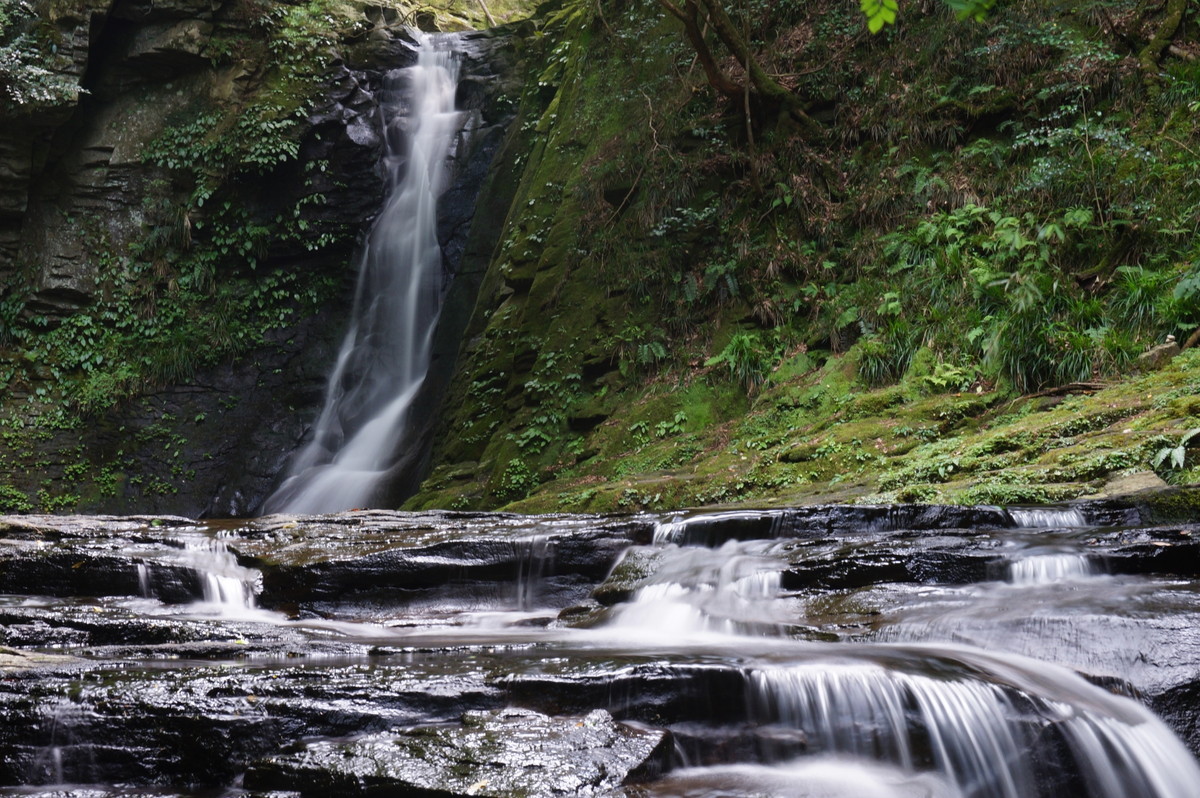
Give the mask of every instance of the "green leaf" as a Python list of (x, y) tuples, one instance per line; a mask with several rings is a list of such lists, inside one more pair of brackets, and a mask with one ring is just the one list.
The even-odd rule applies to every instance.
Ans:
[(897, 0), (860, 0), (860, 8), (867, 18), (868, 28), (871, 33), (879, 33), (886, 24), (895, 24), (898, 8)]
[(1185, 461), (1185, 447), (1181, 445), (1171, 450), (1171, 467), (1175, 469), (1182, 469)]

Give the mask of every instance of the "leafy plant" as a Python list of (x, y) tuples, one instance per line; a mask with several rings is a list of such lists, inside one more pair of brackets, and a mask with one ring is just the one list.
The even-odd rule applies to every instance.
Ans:
[(64, 58), (57, 53), (57, 48), (44, 38), (21, 29), (36, 15), (29, 0), (8, 0), (0, 10), (0, 109), (18, 113), (32, 110), (37, 107), (75, 101), (79, 94), (86, 92), (72, 80), (49, 66), (63, 66)]
[(501, 476), (494, 494), (503, 501), (515, 501), (525, 497), (537, 486), (538, 482), (537, 476), (524, 461), (518, 458), (513, 458), (509, 462)]
[(721, 352), (705, 362), (706, 366), (725, 365), (731, 378), (740, 383), (749, 393), (763, 383), (769, 370), (770, 362), (769, 354), (757, 333), (739, 332), (734, 334)]
[(1157, 471), (1164, 470), (1181, 471), (1185, 468), (1186, 451), (1191, 440), (1200, 434), (1200, 428), (1193, 428), (1182, 435), (1177, 444), (1163, 446), (1158, 450), (1152, 460), (1152, 466)]

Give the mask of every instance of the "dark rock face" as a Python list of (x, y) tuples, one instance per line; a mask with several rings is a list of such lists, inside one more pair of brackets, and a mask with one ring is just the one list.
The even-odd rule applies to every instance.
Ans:
[[(225, 517), (249, 515), (269, 493), (283, 464), (315, 418), (349, 311), (354, 276), (348, 272), (355, 236), (364, 232), (384, 200), (381, 135), (373, 96), (386, 72), (412, 62), (411, 40), (403, 26), (378, 18), (369, 36), (351, 34), (320, 78), (321, 92), (297, 130), (299, 157), (252, 181), (236, 185), (250, 223), (261, 224), (299, 209), (297, 235), (272, 239), (258, 255), (258, 273), (302, 274), (301, 280), (342, 284), (337, 299), (271, 330), (248, 353), (199, 368), (187, 380), (163, 378), (134, 399), (88, 417), (81, 429), (55, 430), (12, 449), (14, 455), (37, 465), (7, 481), (31, 498), (48, 482), (47, 496), (78, 497), (63, 506), (95, 512), (162, 512)], [(189, 186), (174, 185), (169, 174), (145, 161), (147, 146), (181, 115), (194, 114), (195, 104), (249, 104), (261, 87), (265, 67), (251, 49), (243, 58), (216, 59), (221, 43), (243, 35), (252, 21), (244, 4), (227, 0), (80, 0), (67, 11), (43, 9), (57, 30), (59, 60), (87, 93), (15, 120), (0, 118), (0, 297), (24, 302), (20, 322), (44, 332), (103, 301), (113, 263), (140, 245), (162, 210), (150, 202), (166, 190), (165, 207), (187, 207)], [(504, 35), (467, 35), (461, 104), (472, 120), (454, 153), (453, 184), (440, 210), (440, 236), (450, 272), (457, 271), (464, 252), (491, 250), (494, 223), (473, 227), (474, 205), (511, 113), (497, 98), (509, 88), (517, 49)], [(15, 356), (14, 365), (25, 377), (11, 381), (5, 405), (22, 408), (58, 377), (53, 363), (28, 363)], [(450, 372), (462, 320), (451, 310), (439, 335), (437, 374)], [(434, 413), (445, 377), (431, 379), (422, 413)], [(212, 215), (208, 207), (192, 208), (188, 223), (194, 231)], [(415, 484), (424, 458), (417, 456), (401, 482)], [(473, 301), (469, 282), (453, 305)]]

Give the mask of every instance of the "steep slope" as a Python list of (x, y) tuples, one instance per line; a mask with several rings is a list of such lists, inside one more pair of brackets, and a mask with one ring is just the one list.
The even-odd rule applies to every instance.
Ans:
[[(757, 95), (732, 103), (714, 93), (678, 25), (658, 1), (564, 2), (543, 9), (543, 69), (530, 74), (522, 104), (524, 142), (510, 159), (521, 180), (478, 305), (436, 447), (432, 476), (408, 506), (608, 509), (823, 498), (1028, 502), (1074, 498), (1134, 474), (1138, 486), (1195, 480), (1199, 435), (1183, 440), (1200, 422), (1193, 351), (1149, 377), (1136, 377), (1140, 354), (1172, 333), (1183, 344), (1200, 322), (1196, 109), (1200, 107), (1194, 13), (1186, 16), (1150, 73), (1141, 58), (1165, 25), (1162, 9), (1139, 3), (1006, 3), (981, 24), (959, 22), (942, 7), (904, 4), (899, 24), (873, 37), (853, 3), (752, 3), (729, 9), (754, 43), (755, 60), (802, 99), (810, 124), (797, 121)], [(742, 66), (726, 56), (718, 66), (737, 81)]]

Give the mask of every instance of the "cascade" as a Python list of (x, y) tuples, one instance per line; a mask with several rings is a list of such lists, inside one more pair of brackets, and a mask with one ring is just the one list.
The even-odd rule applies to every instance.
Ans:
[(1193, 798), (1200, 765), (1151, 706), (1186, 736), (1200, 714), (1191, 698), (1200, 619), (1197, 526), (1037, 530), (993, 524), (967, 529), (954, 514), (938, 529), (895, 528), (905, 517), (926, 524), (932, 514), (829, 507), (816, 512), (740, 512), (665, 518), (372, 511), (311, 519), (277, 517), (202, 529), (181, 519), (132, 522), (107, 534), (12, 526), (9, 554), (19, 566), (0, 564), (0, 667), (28, 650), (49, 660), (0, 679), (0, 791), (17, 784), (22, 795), (113, 794), (163, 784), (162, 798), (229, 789), (250, 794), (308, 793), (307, 784), (337, 784), (338, 794), (507, 795), (501, 784), (538, 784), (535, 795), (758, 796), (818, 798)]
[(418, 33), (417, 64), (388, 74), (379, 109), (384, 123), (389, 196), (358, 257), (358, 281), (353, 316), (328, 383), (323, 407), (312, 430), (312, 438), (292, 459), (284, 482), (264, 503), (263, 512), (329, 512), (372, 505), (406, 455), (404, 433), (412, 406), (428, 369), (432, 337), (440, 309), (444, 280), (441, 252), (436, 234), (437, 201), (445, 186), (445, 161), (463, 119), (454, 106), (458, 75), (458, 57), (451, 48), (452, 38)]
[(1074, 508), (1032, 508), (1020, 509), (1010, 508), (1009, 512), (1016, 526), (1023, 528), (1047, 528), (1084, 527), (1088, 525), (1083, 513)]
[(1091, 560), (1084, 555), (1072, 553), (1038, 553), (1022, 557), (1008, 563), (1008, 580), (1015, 584), (1044, 584), (1085, 578), (1095, 573), (1095, 569)]
[(517, 577), (515, 581), (516, 597), (516, 607), (521, 610), (531, 610), (536, 608), (544, 576), (547, 570), (553, 563), (554, 550), (547, 535), (536, 535), (514, 541), (515, 556), (518, 566)]
[(262, 574), (256, 570), (241, 566), (222, 539), (205, 537), (185, 541), (184, 560), (197, 574), (201, 581), (204, 603), (219, 614), (226, 615), (248, 614), (255, 609), (255, 595), (262, 590)]
[[(936, 795), (963, 798), (1029, 798), (1059, 794), (1061, 774), (1069, 774), (1068, 793), (1098, 798), (1183, 798), (1200, 783), (1200, 768), (1163, 724), (1138, 704), (1097, 689), (1070, 671), (1013, 655), (989, 654), (949, 645), (924, 648), (844, 647), (833, 657), (817, 649), (768, 648), (762, 664), (755, 662), (747, 635), (776, 640), (788, 627), (763, 623), (755, 599), (779, 605), (781, 561), (773, 559), (787, 550), (786, 542), (731, 539), (714, 548), (678, 546), (691, 529), (743, 520), (735, 513), (660, 521), (654, 530), (655, 570), (643, 578), (627, 603), (614, 607), (607, 628), (659, 641), (713, 643), (713, 633), (742, 639), (747, 715), (760, 729), (757, 747), (760, 758), (775, 768), (690, 767), (678, 772), (659, 795), (748, 795), (766, 791), (779, 795), (878, 796)], [(1008, 564), (1012, 583), (1038, 585), (1088, 577), (1093, 567), (1083, 554), (1035, 552)], [(854, 786), (833, 782), (820, 793), (786, 787), (783, 773), (806, 773), (822, 764), (855, 769)], [(1060, 521), (1059, 511), (1030, 511), (1030, 519)]]

